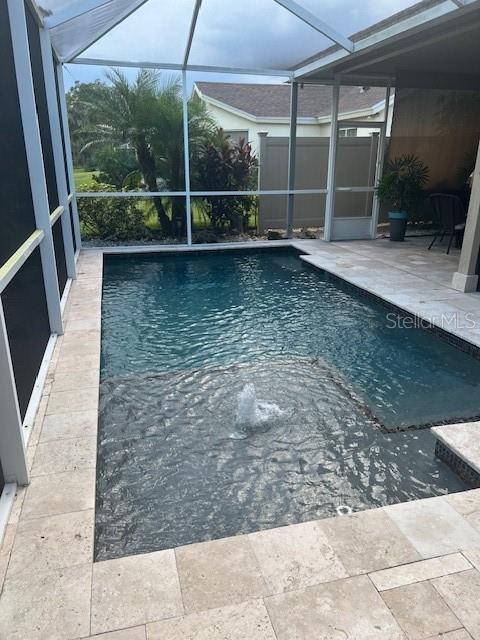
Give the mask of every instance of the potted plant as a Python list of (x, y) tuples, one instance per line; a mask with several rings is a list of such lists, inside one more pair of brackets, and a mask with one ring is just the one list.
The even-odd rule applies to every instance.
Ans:
[(392, 207), (388, 214), (390, 222), (390, 241), (404, 241), (405, 234), (408, 217), (414, 210), (424, 195), (424, 187), (428, 179), (429, 168), (418, 158), (412, 154), (404, 154), (388, 162), (377, 188), (377, 193), (379, 201)]

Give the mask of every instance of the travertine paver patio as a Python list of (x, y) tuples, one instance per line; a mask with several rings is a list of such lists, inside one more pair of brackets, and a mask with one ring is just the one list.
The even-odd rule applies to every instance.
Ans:
[[(28, 444), (32, 484), (18, 491), (0, 554), (0, 576), (4, 587), (0, 601), (0, 639), (5, 640), (71, 640), (97, 637), (106, 640), (274, 640), (407, 639), (480, 640), (480, 489), (373, 510), (154, 553), (93, 563), (95, 444), (97, 426), (102, 253), (91, 251), (80, 254), (78, 280), (73, 284), (65, 312), (66, 332), (57, 342), (43, 395)], [(295, 244), (312, 253), (311, 261), (373, 290), (378, 285), (387, 296), (401, 297), (408, 304), (462, 310), (480, 307), (477, 295), (459, 294), (433, 279), (390, 265), (371, 242), (369, 255), (362, 254), (361, 243), (336, 245), (307, 241)], [(475, 343), (480, 332), (472, 331), (468, 338)]]

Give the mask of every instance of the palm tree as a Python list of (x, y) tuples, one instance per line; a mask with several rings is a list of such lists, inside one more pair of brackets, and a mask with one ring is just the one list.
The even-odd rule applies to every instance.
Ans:
[[(185, 187), (183, 129), (183, 108), (180, 82), (175, 78), (162, 78), (157, 71), (141, 69), (132, 83), (119, 69), (111, 69), (106, 75), (110, 83), (101, 99), (92, 103), (93, 119), (96, 124), (90, 132), (91, 138), (85, 147), (102, 144), (117, 145), (126, 144), (133, 150), (146, 187), (151, 193), (163, 190), (183, 191)], [(215, 131), (215, 124), (208, 114), (204, 103), (197, 99), (190, 99), (188, 108), (189, 140), (192, 150), (205, 143)], [(185, 210), (183, 199), (173, 198), (170, 218), (161, 195), (153, 198), (159, 222), (164, 235), (183, 235), (185, 226)]]

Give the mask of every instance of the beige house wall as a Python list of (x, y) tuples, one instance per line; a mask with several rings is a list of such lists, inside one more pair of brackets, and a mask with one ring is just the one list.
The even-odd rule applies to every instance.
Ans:
[[(260, 147), (260, 142), (259, 133), (266, 133), (270, 136), (277, 137), (284, 137), (288, 138), (290, 134), (290, 124), (287, 118), (285, 122), (259, 122), (231, 112), (218, 106), (207, 102), (208, 111), (220, 127), (227, 131), (248, 131), (248, 142), (251, 143), (253, 151), (258, 154)], [(298, 136), (306, 137), (321, 136), (328, 136), (330, 129), (330, 123), (321, 124), (313, 123), (308, 125), (302, 124), (297, 124), (297, 130)]]
[[(208, 111), (220, 127), (227, 131), (248, 131), (248, 140), (251, 144), (254, 152), (258, 155), (260, 148), (260, 134), (267, 133), (269, 137), (283, 137), (288, 138), (290, 134), (290, 124), (288, 118), (278, 122), (271, 120), (260, 120), (225, 109), (207, 100)], [(328, 137), (330, 133), (330, 119), (326, 118), (324, 122), (319, 122), (312, 118), (310, 123), (302, 122), (301, 118), (297, 123), (297, 138), (322, 137)], [(369, 121), (376, 122), (382, 121), (384, 117), (384, 109), (371, 116), (362, 115), (357, 117), (364, 121), (368, 118)], [(358, 129), (358, 137), (369, 137), (374, 129)], [(391, 124), (391, 110), (387, 127), (388, 134)], [(355, 117), (349, 114), (349, 118)], [(339, 118), (341, 124), (342, 117)]]
[(429, 190), (462, 189), (469, 174), (473, 171), (480, 132), (480, 92), (471, 91), (397, 88), (391, 140), (389, 151), (390, 159), (405, 153), (416, 154), (429, 168), (429, 182), (428, 186)]

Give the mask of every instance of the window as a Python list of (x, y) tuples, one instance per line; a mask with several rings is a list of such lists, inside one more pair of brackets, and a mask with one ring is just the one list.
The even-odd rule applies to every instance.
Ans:
[(249, 131), (247, 130), (225, 130), (225, 132), (229, 137), (232, 142), (233, 143), (238, 144), (243, 138), (244, 142), (249, 142)]
[(339, 131), (339, 137), (357, 137), (357, 128), (340, 128)]

